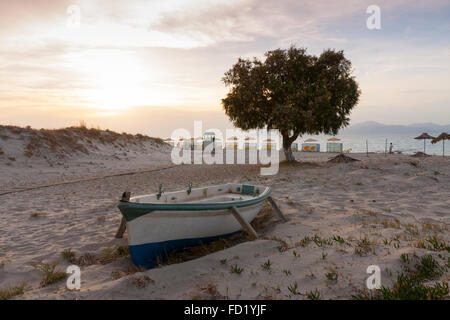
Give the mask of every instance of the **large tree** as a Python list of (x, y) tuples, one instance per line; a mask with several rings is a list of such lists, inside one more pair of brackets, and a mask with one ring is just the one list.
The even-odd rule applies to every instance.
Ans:
[(283, 147), (287, 161), (295, 161), (291, 149), (291, 144), (300, 136), (304, 134), (337, 134), (339, 129), (349, 124), (349, 115), (352, 109), (358, 102), (360, 91), (357, 83), (352, 75), (351, 62), (344, 57), (343, 51), (325, 50), (320, 56), (308, 55), (305, 48), (297, 48), (293, 46), (286, 50), (280, 49), (269, 51), (265, 54), (265, 61), (261, 61), (256, 58), (252, 60), (239, 58), (236, 64), (226, 72), (222, 80), (230, 90), (226, 97), (222, 101), (225, 111), (235, 126), (244, 130), (257, 129), (278, 129), (283, 139)]

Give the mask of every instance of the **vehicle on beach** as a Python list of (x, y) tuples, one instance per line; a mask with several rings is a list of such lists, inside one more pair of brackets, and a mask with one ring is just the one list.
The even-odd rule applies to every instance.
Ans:
[(270, 197), (272, 187), (229, 183), (197, 188), (190, 186), (186, 190), (163, 192), (161, 186), (158, 193), (122, 199), (118, 206), (124, 218), (128, 232), (128, 242), (131, 258), (138, 267), (152, 268), (165, 259), (169, 251), (185, 248), (212, 241), (238, 233), (244, 228), (256, 234), (249, 223), (254, 219), (261, 209), (264, 201), (269, 198), (272, 205), (273, 201)]

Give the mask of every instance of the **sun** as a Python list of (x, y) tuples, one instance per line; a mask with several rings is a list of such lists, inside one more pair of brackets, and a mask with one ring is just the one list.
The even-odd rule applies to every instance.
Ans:
[(148, 84), (152, 82), (152, 75), (143, 71), (142, 66), (133, 54), (119, 50), (96, 50), (72, 59), (74, 64), (83, 77), (84, 89), (79, 91), (83, 99), (95, 108), (111, 110), (121, 110), (132, 106), (151, 105), (163, 103), (164, 97), (158, 93), (158, 91), (151, 88)]

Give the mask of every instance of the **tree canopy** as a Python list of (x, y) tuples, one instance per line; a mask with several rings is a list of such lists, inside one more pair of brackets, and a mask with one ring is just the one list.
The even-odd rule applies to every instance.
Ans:
[(343, 51), (325, 50), (320, 56), (308, 55), (305, 48), (298, 48), (292, 46), (288, 49), (277, 49), (265, 53), (265, 61), (261, 61), (256, 58), (252, 60), (239, 58), (236, 64), (226, 72), (222, 80), (230, 90), (222, 102), (225, 111), (235, 126), (244, 130), (268, 128), (279, 130), (283, 138), (283, 146), (288, 160), (294, 160), (289, 148), (299, 135), (308, 134), (337, 134), (339, 129), (349, 124), (349, 116), (351, 111), (358, 102), (360, 94), (360, 90), (352, 74), (351, 62), (345, 58)]

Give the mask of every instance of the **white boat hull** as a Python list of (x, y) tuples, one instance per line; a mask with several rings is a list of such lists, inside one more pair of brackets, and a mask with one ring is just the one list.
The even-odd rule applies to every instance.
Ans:
[[(156, 210), (152, 210), (148, 213), (135, 216), (123, 215), (127, 218), (128, 241), (131, 257), (136, 265), (147, 268), (151, 268), (164, 261), (169, 251), (183, 248), (208, 242), (240, 232), (242, 227), (232, 214), (229, 208), (234, 205), (237, 207), (243, 219), (249, 223), (253, 220), (262, 208), (263, 201), (270, 194), (271, 188), (260, 187), (262, 192), (259, 196), (238, 195), (237, 201), (227, 201), (212, 203), (201, 199), (191, 202), (174, 204), (173, 208), (185, 207), (189, 210), (170, 210), (171, 207), (160, 204), (154, 204)], [(121, 203), (119, 207), (123, 213), (128, 211), (127, 204), (137, 211), (152, 204), (140, 202), (139, 196), (131, 199), (137, 201), (133, 203)], [(165, 199), (160, 200), (164, 203), (174, 195), (180, 194), (180, 192), (168, 193)], [(198, 190), (205, 193), (204, 188), (196, 189), (198, 194)], [(206, 209), (216, 205), (217, 209)], [(145, 200), (147, 196), (141, 196), (141, 200)], [(193, 189), (193, 198), (195, 194)], [(201, 206), (193, 208), (193, 206)]]

